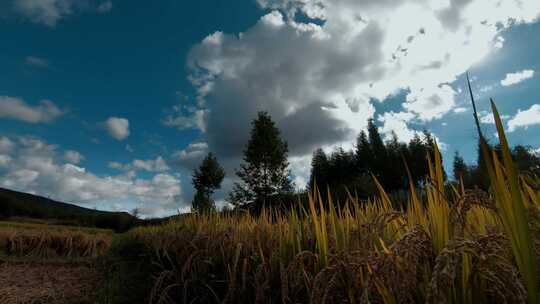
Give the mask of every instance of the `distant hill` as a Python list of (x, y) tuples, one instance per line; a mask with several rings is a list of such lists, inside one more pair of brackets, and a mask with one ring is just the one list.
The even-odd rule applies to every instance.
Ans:
[(128, 213), (124, 212), (112, 212), (102, 211), (80, 207), (75, 205), (56, 201), (44, 197), (0, 188), (0, 219), (8, 219), (18, 217), (47, 220), (57, 224), (61, 224), (112, 229), (118, 232), (126, 231), (137, 223), (137, 219)]

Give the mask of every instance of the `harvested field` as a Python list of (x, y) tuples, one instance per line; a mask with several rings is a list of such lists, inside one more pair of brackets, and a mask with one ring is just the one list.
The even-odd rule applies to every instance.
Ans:
[(37, 230), (43, 230), (66, 231), (77, 232), (93, 234), (101, 233), (102, 234), (113, 234), (114, 232), (109, 229), (103, 229), (90, 227), (70, 226), (64, 225), (50, 224), (46, 222), (32, 221), (32, 219), (24, 219), (24, 218), (19, 221), (15, 218), (10, 219), (12, 220), (6, 221), (0, 221), (0, 229), (12, 228), (14, 229)]
[(107, 233), (87, 233), (80, 231), (61, 230), (51, 229), (28, 229), (0, 228), (0, 250), (10, 256), (27, 256), (43, 258), (65, 257), (69, 258), (88, 257), (97, 257), (105, 254), (110, 246), (112, 239), (112, 235)]
[(101, 277), (98, 271), (90, 265), (44, 264), (37, 263), (2, 263), (0, 267), (0, 302), (3, 304), (24, 304), (28, 303), (67, 304), (72, 304), (95, 303), (94, 298), (96, 292), (99, 288)]

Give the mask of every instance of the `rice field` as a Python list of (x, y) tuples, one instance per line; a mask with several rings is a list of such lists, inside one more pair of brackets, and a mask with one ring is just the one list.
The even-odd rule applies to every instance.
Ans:
[(112, 231), (87, 228), (22, 223), (10, 222), (0, 222), (0, 252), (8, 256), (42, 258), (93, 258), (104, 255), (111, 245), (113, 236)]
[[(482, 152), (488, 164), (487, 173), (491, 181), (491, 192), (464, 188), (462, 184), (445, 182), (441, 158), (437, 147), (426, 158), (430, 170), (423, 188), (417, 190), (411, 182), (407, 204), (394, 202), (374, 177), (379, 195), (363, 202), (351, 194), (345, 202), (334, 202), (331, 197), (322, 197), (316, 188), (309, 192), (307, 205), (300, 204), (286, 213), (268, 209), (257, 215), (242, 212), (193, 214), (161, 225), (136, 228), (123, 235), (113, 235), (113, 231), (61, 226), (0, 222), (0, 253), (13, 261), (5, 263), (0, 260), (0, 302), (15, 303), (116, 303), (443, 303), (538, 303), (538, 260), (540, 256), (540, 176), (521, 176), (515, 169), (497, 108), (492, 106), (502, 148), (502, 158), (484, 145)], [(69, 261), (64, 265), (51, 265), (47, 261), (55, 258)], [(12, 260), (20, 257), (40, 260), (20, 264)], [(78, 265), (69, 260), (88, 257), (88, 264)], [(93, 261), (103, 256), (103, 267), (99, 268)], [(106, 291), (99, 298), (96, 291), (101, 288)]]
[(113, 230), (107, 229), (94, 228), (90, 227), (58, 225), (38, 222), (27, 221), (27, 219), (21, 219), (21, 221), (12, 220), (8, 221), (0, 221), (0, 229), (12, 228), (14, 229), (37, 230), (69, 231), (74, 232), (74, 231), (91, 234), (112, 234), (115, 232)]
[(515, 170), (499, 115), (493, 104), (493, 111), (503, 151), (501, 159), (484, 145), (483, 152), (488, 162), (488, 172), (491, 182), (491, 193), (475, 189), (464, 189), (460, 184), (446, 185), (443, 175), (442, 161), (437, 150), (426, 159), (431, 169), (425, 187), (419, 191), (411, 185), (406, 208), (397, 207), (378, 183), (379, 195), (363, 203), (351, 195), (345, 204), (334, 204), (330, 198), (321, 197), (316, 189), (309, 194), (309, 204), (297, 208), (286, 214), (267, 210), (257, 217), (247, 214), (218, 214), (194, 215), (160, 226), (140, 228), (131, 231), (130, 235), (152, 249), (159, 270), (152, 288), (149, 303), (538, 303), (538, 262), (540, 246), (540, 179), (536, 177), (521, 177)]
[(69, 304), (73, 303), (88, 304), (95, 303), (105, 277), (97, 259), (104, 257), (108, 252), (114, 236), (112, 231), (80, 227), (60, 226), (35, 223), (23, 223), (11, 222), (0, 222), (0, 303), (5, 304), (47, 303), (58, 304)]
[(96, 290), (100, 288), (100, 283), (103, 278), (102, 274), (96, 269), (88, 265), (79, 265), (31, 263), (0, 263), (0, 303), (7, 304), (23, 304), (36, 303), (59, 304), (91, 304), (96, 303)]

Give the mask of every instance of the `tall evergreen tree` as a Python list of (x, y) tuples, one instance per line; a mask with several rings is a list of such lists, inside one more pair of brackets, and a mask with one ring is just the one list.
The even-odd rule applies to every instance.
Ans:
[(314, 189), (314, 186), (316, 186), (320, 189), (325, 189), (329, 184), (328, 178), (330, 166), (328, 158), (325, 152), (320, 148), (313, 153), (311, 167), (312, 165), (310, 180), (309, 185), (310, 189)]
[(477, 165), (476, 169), (473, 173), (473, 183), (477, 186), (484, 190), (488, 190), (490, 186), (490, 182), (488, 173), (487, 168), (487, 163), (482, 152), (482, 140), (487, 146), (490, 152), (493, 148), (492, 145), (488, 143), (485, 139), (479, 139), (477, 149)]
[(353, 153), (345, 151), (342, 147), (338, 147), (331, 155), (330, 160), (330, 172), (329, 177), (334, 184), (338, 184), (345, 185), (349, 183), (353, 179), (356, 174), (355, 165), (355, 158)]
[[(399, 141), (397, 134), (393, 133), (389, 140), (384, 143), (373, 120), (369, 120), (367, 133), (364, 131), (360, 132), (356, 140), (356, 147), (354, 151), (348, 151), (338, 148), (329, 156), (320, 150), (315, 151), (312, 162), (312, 174), (310, 180), (310, 186), (315, 179), (320, 190), (326, 190), (321, 188), (321, 182), (331, 188), (333, 196), (338, 197), (343, 193), (346, 200), (348, 190), (354, 192), (360, 196), (365, 197), (375, 194), (376, 190), (372, 178), (373, 173), (386, 190), (392, 192), (407, 189), (408, 185), (408, 176), (405, 169), (404, 160), (410, 169), (414, 184), (419, 185), (429, 173), (428, 163), (426, 158), (429, 154), (433, 160), (433, 154), (435, 142), (435, 137), (426, 131), (415, 135), (411, 141), (407, 144)], [(325, 164), (325, 170), (322, 170), (322, 164)]]
[(464, 160), (461, 156), (457, 150), (454, 155), (453, 167), (453, 171), (454, 179), (457, 181), (462, 181), (465, 183), (467, 178), (469, 169)]
[(372, 153), (369, 141), (366, 133), (363, 129), (357, 138), (356, 149), (355, 158), (356, 156), (356, 168), (359, 174), (364, 174), (368, 173), (371, 162), (372, 164), (373, 158)]
[(221, 187), (221, 184), (225, 176), (225, 173), (223, 169), (219, 164), (216, 157), (210, 152), (204, 159), (199, 167), (194, 172), (192, 178), (192, 182), (196, 191), (196, 194), (192, 203), (193, 209), (199, 212), (206, 212), (215, 209), (214, 203), (211, 198), (211, 196), (215, 191)]
[(287, 143), (280, 138), (280, 132), (267, 112), (259, 112), (257, 117), (252, 123), (252, 128), (249, 141), (245, 150), (243, 159), (244, 163), (237, 172), (237, 176), (240, 178), (241, 182), (235, 184), (233, 190), (230, 195), (229, 199), (235, 206), (241, 206), (253, 203), (260, 206), (263, 204), (271, 204), (270, 200), (280, 195), (289, 193), (293, 191), (293, 186), (289, 177), (290, 173), (288, 168), (289, 164), (287, 160), (288, 149)]
[(200, 214), (205, 213), (207, 213), (215, 211), (215, 204), (211, 197), (207, 195), (202, 191), (197, 190), (192, 201), (192, 212), (196, 212)]
[(521, 145), (517, 145), (512, 149), (512, 153), (517, 169), (523, 172), (540, 172), (540, 155), (534, 152), (532, 148)]
[(368, 119), (368, 135), (370, 146), (371, 151), (373, 158), (372, 160), (373, 164), (372, 169), (372, 173), (379, 177), (383, 175), (384, 171), (385, 163), (387, 157), (387, 153), (386, 148), (380, 135), (378, 128), (375, 124), (373, 119)]
[(386, 142), (386, 147), (387, 155), (385, 163), (384, 161), (383, 174), (383, 179), (384, 185), (388, 191), (393, 191), (403, 189), (407, 187), (407, 175), (405, 170), (405, 166), (403, 162), (403, 157), (408, 154), (406, 152), (407, 148), (406, 145), (399, 142), (396, 132), (392, 132), (391, 139)]
[(426, 161), (426, 155), (427, 151), (425, 150), (425, 146), (421, 138), (417, 132), (411, 140), (408, 145), (409, 155), (409, 159), (407, 159), (408, 165), (410, 169), (413, 179), (417, 186), (421, 178), (423, 178), (422, 174), (427, 166), (425, 165)]

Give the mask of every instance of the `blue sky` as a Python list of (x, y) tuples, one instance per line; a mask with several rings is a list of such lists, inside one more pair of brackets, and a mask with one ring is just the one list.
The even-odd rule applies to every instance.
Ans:
[[(475, 136), (463, 72), (470, 71), (482, 111), (488, 110), (488, 97), (493, 97), (504, 117), (512, 142), (540, 149), (540, 92), (537, 72), (540, 67), (540, 5), (535, 0), (523, 1), (520, 6), (511, 0), (502, 1), (497, 5), (485, 0), (473, 0), (456, 3), (442, 0), (390, 1), (312, 0), (181, 1), (7, 0), (0, 4), (0, 132), (0, 185), (100, 209), (127, 210), (138, 207), (148, 216), (164, 215), (187, 209), (191, 195), (190, 172), (208, 150), (215, 151), (229, 173), (217, 198), (222, 200), (234, 179), (234, 168), (238, 166), (249, 129), (249, 122), (258, 110), (268, 110), (276, 120), (290, 146), (291, 166), (297, 185), (301, 186), (308, 176), (311, 151), (318, 146), (330, 150), (337, 146), (349, 147), (369, 117), (376, 118), (384, 135), (394, 131), (404, 140), (425, 128), (434, 132), (443, 148), (448, 169), (454, 151), (459, 150), (470, 163), (475, 159)], [(495, 133), (486, 113), (484, 127), (488, 134)], [(414, 21), (404, 17), (411, 14), (417, 16)]]

